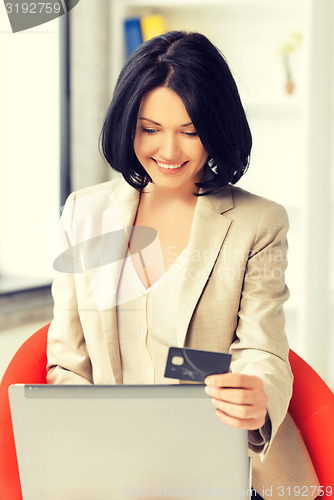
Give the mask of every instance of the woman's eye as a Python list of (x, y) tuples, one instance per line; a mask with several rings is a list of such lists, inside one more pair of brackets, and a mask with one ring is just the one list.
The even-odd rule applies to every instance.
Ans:
[(185, 132), (184, 131), (185, 135), (192, 137), (194, 137), (198, 136), (198, 133), (196, 132)]
[(150, 134), (154, 134), (157, 130), (156, 129), (146, 128), (142, 127), (142, 132)]

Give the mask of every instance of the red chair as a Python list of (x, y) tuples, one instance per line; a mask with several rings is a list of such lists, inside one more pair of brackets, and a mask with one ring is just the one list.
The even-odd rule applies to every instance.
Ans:
[(326, 487), (331, 488), (334, 494), (334, 394), (317, 373), (299, 356), (294, 351), (290, 350), (289, 358), (294, 376), (293, 394), (289, 407), (289, 412), (301, 434), (309, 453), (318, 476), (319, 482), (326, 493)]
[[(332, 487), (334, 492), (334, 395), (325, 383), (313, 369), (301, 358), (290, 349), (290, 361), (294, 377), (293, 395), (289, 407), (289, 411), (301, 434), (311, 457), (321, 485), (325, 488)], [(46, 383), (46, 348), (48, 324), (35, 333), (23, 343), (14, 356), (7, 369), (0, 384), (0, 500), (22, 500), (20, 482), (17, 464), (8, 397), (8, 387), (15, 383), (23, 383), (42, 384)]]
[(47, 334), (49, 327), (48, 323), (26, 340), (18, 350), (12, 359), (5, 372), (1, 381), (0, 388), (0, 500), (22, 500), (20, 481), (19, 477), (11, 418), (8, 396), (8, 387), (15, 383), (46, 384), (46, 352)]

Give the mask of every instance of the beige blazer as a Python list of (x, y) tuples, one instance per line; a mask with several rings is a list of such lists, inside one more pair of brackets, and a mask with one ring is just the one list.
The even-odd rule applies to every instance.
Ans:
[[(264, 444), (260, 433), (250, 433), (250, 454), (253, 459), (253, 485), (264, 498), (275, 498), (292, 496), (287, 487), (302, 486), (312, 499), (310, 486), (319, 484), (303, 442), (287, 411), (292, 389), (292, 376), (288, 360), (288, 344), (284, 329), (285, 323), (283, 305), (289, 295), (284, 278), (286, 264), (288, 219), (285, 209), (276, 203), (254, 195), (237, 187), (228, 185), (219, 194), (198, 197), (182, 280), (182, 285), (177, 315), (178, 345), (216, 351), (230, 352), (232, 356), (231, 371), (256, 375), (262, 378), (269, 399), (268, 410), (271, 422), (271, 439)], [(118, 179), (71, 194), (64, 208), (59, 232), (51, 246), (58, 271), (53, 286), (55, 304), (54, 319), (49, 330), (48, 347), (48, 382), (58, 384), (122, 384), (122, 371), (116, 319), (117, 289), (123, 260), (127, 252), (127, 228), (133, 224), (138, 204), (139, 194), (122, 179)]]

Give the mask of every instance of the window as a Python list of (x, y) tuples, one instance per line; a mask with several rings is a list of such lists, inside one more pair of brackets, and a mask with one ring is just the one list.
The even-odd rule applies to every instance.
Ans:
[(62, 20), (58, 19), (32, 29), (13, 34), (7, 18), (3, 15), (0, 19), (1, 42), (0, 65), (1, 78), (0, 85), (0, 294), (16, 289), (31, 288), (51, 282), (53, 273), (49, 260), (45, 232), (45, 224), (49, 214), (58, 209), (60, 204), (60, 35), (60, 24)]

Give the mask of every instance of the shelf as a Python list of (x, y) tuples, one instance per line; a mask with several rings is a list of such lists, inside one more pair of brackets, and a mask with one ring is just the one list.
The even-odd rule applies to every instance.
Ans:
[[(168, 8), (191, 8), (198, 7), (203, 8), (203, 0), (122, 0), (122, 7), (126, 8), (143, 7)], [(275, 5), (279, 6), (286, 5), (298, 5), (302, 4), (301, 0), (205, 0), (205, 6), (234, 6), (238, 7), (243, 6), (249, 6), (260, 5), (264, 7)]]
[(29, 291), (33, 291), (39, 289), (50, 288), (53, 278), (41, 278), (13, 276), (0, 276), (0, 297), (4, 296), (8, 296), (12, 294), (21, 292)]
[(48, 322), (52, 319), (53, 313), (53, 302), (50, 285), (35, 289), (21, 290), (8, 296), (0, 296), (0, 306), (1, 310), (0, 321), (0, 337), (2, 332), (11, 329), (20, 325), (27, 324), (31, 322)]

